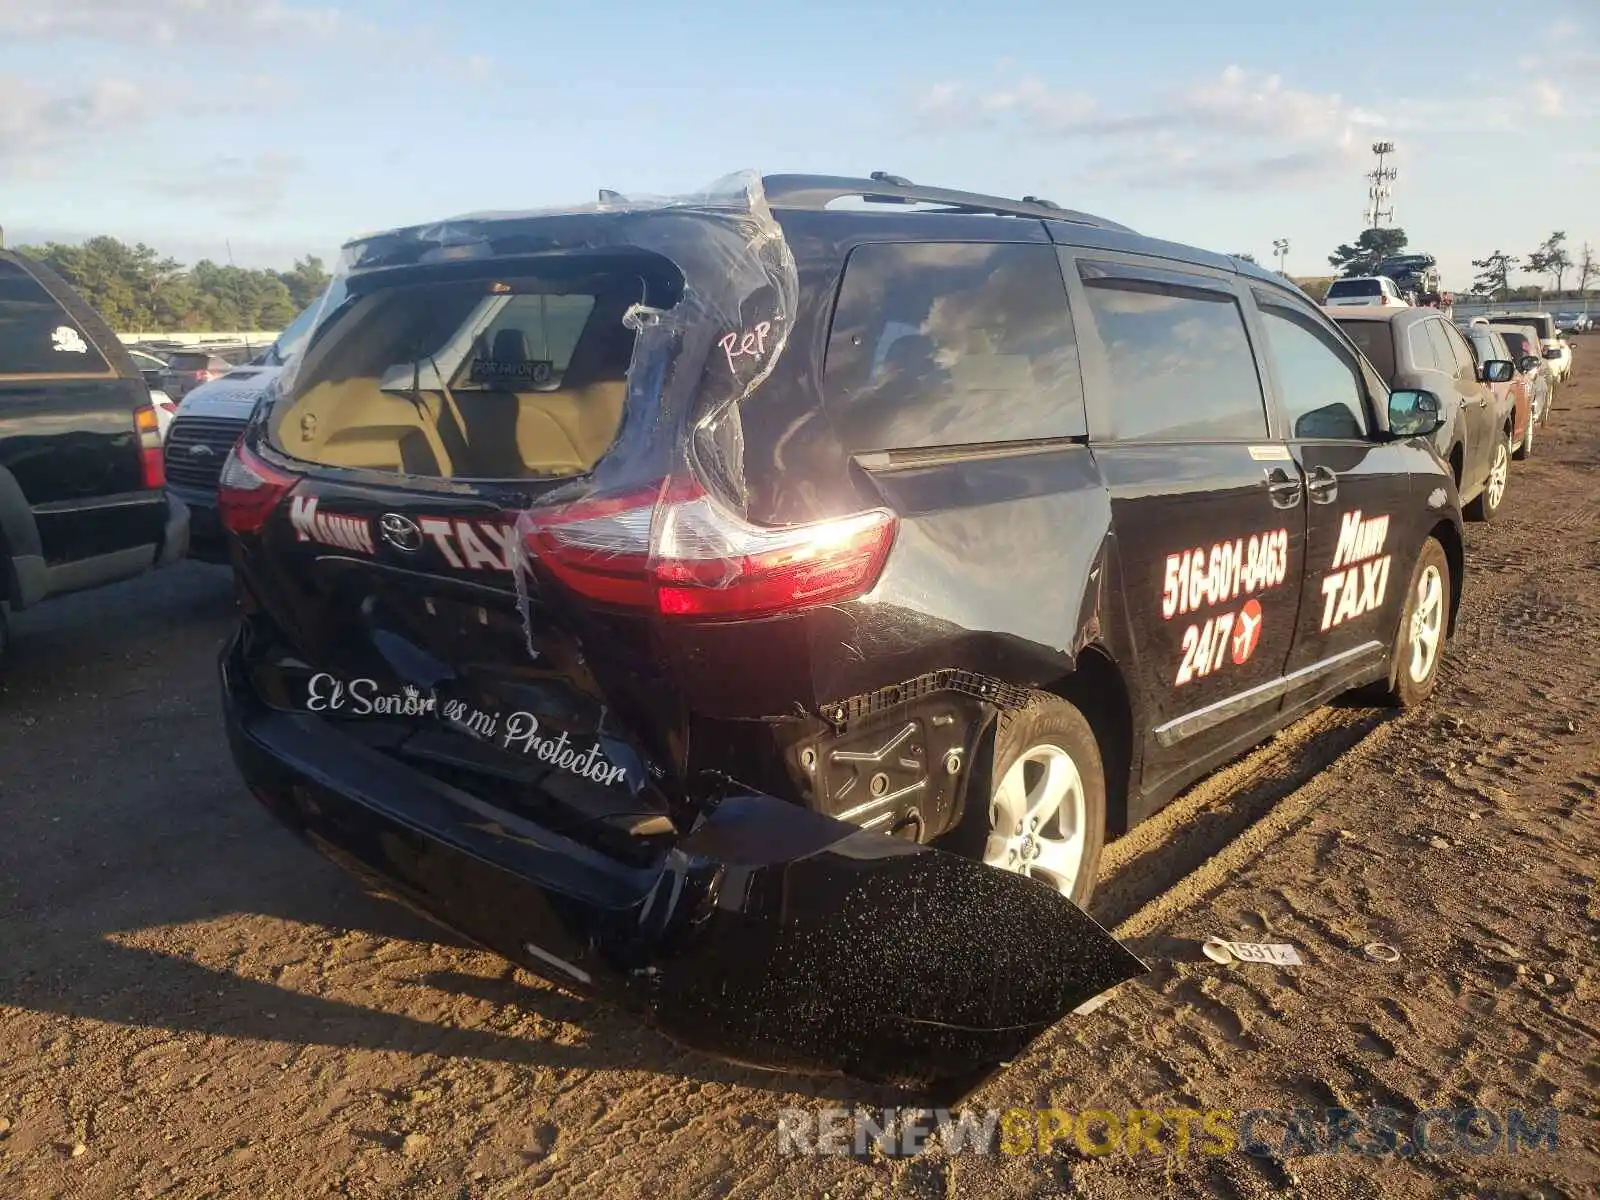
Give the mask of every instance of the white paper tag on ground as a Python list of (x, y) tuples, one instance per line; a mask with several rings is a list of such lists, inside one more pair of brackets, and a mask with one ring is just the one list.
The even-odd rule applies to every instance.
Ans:
[(1228, 941), (1219, 939), (1233, 957), (1240, 961), (1265, 963), (1275, 965), (1303, 965), (1303, 961), (1294, 946), (1289, 944), (1271, 944)]

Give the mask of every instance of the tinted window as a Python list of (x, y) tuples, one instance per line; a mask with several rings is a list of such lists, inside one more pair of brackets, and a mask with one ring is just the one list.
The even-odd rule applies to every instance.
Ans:
[(1556, 332), (1553, 328), (1553, 322), (1551, 318), (1545, 316), (1523, 315), (1515, 315), (1515, 322), (1519, 324), (1525, 324), (1533, 328), (1541, 339), (1550, 339), (1556, 336)]
[(1336, 281), (1328, 289), (1327, 298), (1331, 299), (1343, 297), (1375, 297), (1382, 293), (1382, 285), (1376, 279), (1363, 279), (1361, 280)]
[(1104, 348), (1109, 377), (1111, 417), (1116, 437), (1131, 440), (1249, 440), (1265, 438), (1267, 429), (1261, 386), (1239, 305), (1232, 294), (1196, 287), (1129, 277), (1125, 268), (1079, 263), (1093, 318)]
[(168, 360), (167, 367), (174, 372), (192, 372), (212, 369), (216, 361), (208, 354), (188, 354), (180, 353), (172, 355)]
[(1052, 246), (893, 243), (858, 246), (849, 257), (832, 326), (824, 371), (827, 410), (847, 448), (858, 451), (1080, 436), (1086, 432), (1077, 348), (1058, 259)]
[(1458, 367), (1474, 369), (1475, 361), (1471, 350), (1460, 333), (1451, 326), (1441, 321), (1433, 321), (1429, 323), (1442, 331)]
[(1538, 353), (1531, 348), (1527, 337), (1519, 332), (1508, 331), (1502, 335), (1515, 359)]
[(81, 329), (40, 285), (16, 263), (0, 260), (0, 375), (103, 374), (109, 371), (106, 362)]
[(1421, 323), (1433, 350), (1433, 357), (1438, 369), (1453, 375), (1461, 364), (1452, 346), (1447, 328), (1443, 322), (1438, 320), (1428, 320)]
[[(1434, 340), (1429, 337), (1425, 322), (1410, 325), (1406, 333), (1412, 366), (1416, 369), (1454, 371), (1453, 359), (1447, 357), (1441, 362), (1435, 347)], [(1439, 346), (1438, 350), (1442, 351), (1447, 347)]]
[(1360, 438), (1366, 434), (1362, 380), (1356, 367), (1329, 332), (1321, 328), (1309, 317), (1274, 306), (1261, 309), (1275, 371), (1293, 438)]
[(1338, 323), (1346, 334), (1379, 373), (1385, 382), (1391, 385), (1395, 374), (1394, 331), (1392, 323), (1385, 321), (1365, 321), (1353, 320)]

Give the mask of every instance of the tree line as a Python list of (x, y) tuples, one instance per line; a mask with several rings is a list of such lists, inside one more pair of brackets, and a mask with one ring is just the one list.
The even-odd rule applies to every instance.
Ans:
[(187, 332), (281, 330), (323, 290), (331, 277), (316, 255), (296, 260), (290, 270), (246, 269), (202, 259), (188, 267), (142, 243), (129, 245), (111, 236), (98, 236), (77, 245), (55, 243), (17, 247), (18, 252), (47, 264), (64, 278), (118, 331)]
[[(1481, 259), (1470, 260), (1477, 272), (1470, 290), (1497, 300), (1567, 297), (1564, 284), (1570, 279), (1574, 286), (1569, 297), (1582, 298), (1594, 283), (1600, 282), (1600, 262), (1586, 241), (1573, 257), (1565, 231), (1555, 231), (1525, 256), (1512, 255), (1497, 249)], [(1402, 253), (1409, 241), (1403, 228), (1368, 228), (1352, 244), (1341, 244), (1327, 260), (1345, 278), (1375, 274), (1383, 258)], [(1549, 288), (1535, 286), (1511, 287), (1510, 276), (1517, 271), (1547, 278)]]

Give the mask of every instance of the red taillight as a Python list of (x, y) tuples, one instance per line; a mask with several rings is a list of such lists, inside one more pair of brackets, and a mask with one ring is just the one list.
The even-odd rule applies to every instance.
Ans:
[(147, 489), (159, 489), (166, 485), (162, 443), (158, 418), (153, 405), (142, 405), (134, 411), (134, 423), (140, 449), (142, 486)]
[(604, 604), (649, 609), (668, 617), (706, 620), (741, 620), (775, 615), (856, 598), (874, 587), (893, 542), (897, 522), (889, 511), (877, 510), (825, 522), (773, 529), (752, 525), (726, 509), (697, 486), (656, 487), (604, 500), (579, 502), (552, 513), (528, 512), (520, 520), (522, 544), (560, 581), (579, 595)]
[(298, 482), (298, 477), (276, 470), (245, 447), (241, 439), (232, 449), (219, 477), (218, 494), (219, 517), (225, 528), (236, 534), (248, 534), (257, 532), (277, 506)]

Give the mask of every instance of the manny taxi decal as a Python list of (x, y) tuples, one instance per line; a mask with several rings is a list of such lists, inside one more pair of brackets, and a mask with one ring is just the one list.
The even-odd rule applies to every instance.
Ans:
[(458, 569), (510, 571), (516, 534), (514, 527), (483, 521), (421, 516), (416, 522), (421, 533), (431, 540), (451, 567)]
[[(448, 565), (456, 570), (509, 572), (512, 568), (515, 528), (498, 522), (429, 516), (412, 519), (402, 514), (386, 513), (378, 523), (379, 533), (386, 545), (406, 553), (416, 553), (431, 543)], [(310, 541), (370, 555), (375, 553), (372, 523), (368, 518), (320, 511), (317, 496), (293, 496), (289, 518), (299, 541)]]
[(1392, 557), (1384, 552), (1389, 525), (1388, 514), (1365, 518), (1359, 509), (1343, 515), (1330, 573), (1323, 578), (1321, 587), (1324, 603), (1320, 629), (1326, 631), (1354, 618), (1375, 611), (1383, 605)]
[[(1175, 681), (1176, 687), (1210, 675), (1230, 662), (1241, 667), (1251, 659), (1261, 638), (1264, 611), (1255, 595), (1283, 584), (1288, 570), (1289, 534), (1284, 528), (1167, 555), (1161, 612), (1166, 620), (1224, 604), (1229, 607), (1185, 628), (1182, 638), (1182, 658)], [(1233, 607), (1241, 595), (1249, 597), (1240, 607)]]
[(315, 541), (326, 545), (372, 555), (374, 548), (369, 522), (364, 518), (319, 512), (317, 497), (298, 495), (291, 499), (290, 519), (298, 541)]

